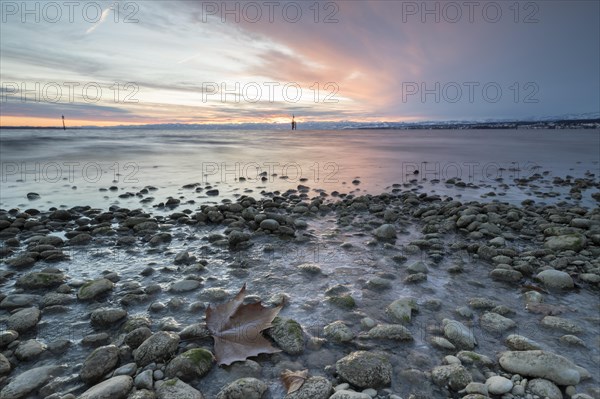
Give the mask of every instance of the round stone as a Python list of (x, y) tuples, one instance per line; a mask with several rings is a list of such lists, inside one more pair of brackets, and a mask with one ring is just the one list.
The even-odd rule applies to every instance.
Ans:
[(499, 376), (494, 376), (487, 379), (485, 383), (490, 394), (498, 395), (502, 395), (511, 391), (513, 387), (513, 382), (505, 377)]

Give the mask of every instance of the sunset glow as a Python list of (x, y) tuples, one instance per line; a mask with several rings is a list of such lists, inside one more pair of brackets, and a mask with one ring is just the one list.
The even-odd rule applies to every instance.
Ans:
[[(113, 126), (118, 124), (267, 122), (288, 123), (292, 114), (305, 121), (344, 120), (362, 121), (379, 120), (396, 121), (525, 118), (599, 110), (599, 51), (593, 40), (600, 34), (598, 23), (599, 3), (587, 1), (535, 3), (538, 9), (501, 7), (499, 17), (492, 19), (489, 7), (455, 10), (433, 1), (429, 13), (416, 2), (278, 2), (272, 11), (259, 1), (254, 9), (243, 2), (142, 2), (102, 2), (96, 17), (81, 15), (86, 3), (54, 24), (53, 2), (35, 2), (29, 15), (18, 2), (3, 2), (0, 46), (2, 126), (17, 125), (53, 126), (63, 113), (71, 125)], [(297, 6), (302, 18), (290, 21)], [(578, 70), (574, 73), (572, 60), (577, 60)]]

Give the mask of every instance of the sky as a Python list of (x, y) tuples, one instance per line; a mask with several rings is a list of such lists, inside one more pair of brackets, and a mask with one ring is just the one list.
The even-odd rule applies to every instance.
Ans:
[(0, 126), (57, 126), (63, 114), (70, 125), (112, 126), (125, 124), (289, 122), (292, 114), (299, 121), (432, 121), (524, 119), (600, 112), (600, 2), (596, 1), (319, 1), (104, 1), (0, 1)]

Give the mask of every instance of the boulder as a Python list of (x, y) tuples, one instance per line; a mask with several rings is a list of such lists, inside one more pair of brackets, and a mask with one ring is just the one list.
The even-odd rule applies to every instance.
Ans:
[(529, 377), (536, 377), (550, 380), (559, 385), (577, 385), (581, 379), (580, 368), (566, 358), (559, 355), (541, 350), (532, 350), (530, 351), (514, 351), (504, 352), (499, 359), (500, 366), (507, 371)]
[(359, 388), (376, 388), (389, 385), (391, 383), (392, 367), (387, 357), (381, 354), (364, 351), (356, 351), (341, 359), (336, 362), (336, 370), (339, 376), (344, 380)]

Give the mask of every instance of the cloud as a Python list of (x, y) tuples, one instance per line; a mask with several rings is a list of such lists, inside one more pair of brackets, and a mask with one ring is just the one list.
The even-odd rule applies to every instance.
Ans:
[(104, 23), (108, 16), (111, 11), (111, 8), (106, 8), (102, 13), (100, 18), (98, 22), (94, 23), (91, 27), (86, 30), (86, 35), (91, 33), (95, 30), (102, 24)]
[(107, 120), (122, 120), (135, 119), (134, 115), (128, 110), (122, 107), (91, 104), (71, 104), (24, 102), (2, 101), (3, 115), (22, 117), (59, 118), (64, 114), (67, 119), (90, 120), (96, 120), (100, 121)]
[[(217, 120), (223, 118), (263, 119), (295, 112), (315, 119), (376, 119), (399, 120), (406, 118), (446, 119), (542, 115), (592, 111), (600, 107), (599, 2), (537, 2), (539, 23), (524, 24), (524, 13), (517, 24), (508, 3), (496, 2), (503, 7), (504, 17), (498, 24), (481, 20), (481, 7), (473, 24), (464, 18), (457, 23), (422, 21), (419, 14), (404, 21), (402, 6), (408, 3), (422, 7), (423, 2), (396, 2), (371, 0), (367, 2), (350, 1), (318, 2), (278, 1), (272, 23), (265, 9), (261, 20), (256, 22), (231, 16), (223, 23), (220, 15), (206, 17), (202, 8), (207, 2), (176, 1), (162, 2), (139, 2), (138, 23), (124, 23), (122, 11), (118, 24), (112, 17), (111, 8), (105, 9), (97, 23), (24, 24), (20, 23), (2, 24), (1, 59), (2, 82), (67, 82), (100, 82), (107, 87), (116, 83), (135, 82), (140, 88), (138, 105), (107, 103), (101, 105), (126, 110), (121, 114), (111, 111), (103, 116), (118, 118), (140, 118), (150, 121)], [(308, 95), (298, 103), (240, 102), (211, 100), (202, 101), (205, 82), (225, 83), (228, 88), (252, 82), (298, 83)], [(427, 87), (452, 82), (499, 82), (504, 90), (502, 101), (495, 103), (481, 101), (481, 89), (475, 102), (434, 101), (435, 96), (414, 96), (403, 102), (405, 83), (425, 83)], [(321, 98), (329, 93), (324, 86), (332, 81), (338, 88), (336, 105), (311, 100), (312, 88), (319, 87)], [(282, 10), (291, 3), (302, 6), (302, 19), (295, 24), (283, 17)], [(537, 83), (539, 103), (523, 103), (527, 82)], [(511, 89), (515, 82), (519, 83), (519, 101), (514, 101)], [(338, 22), (325, 23), (323, 19), (333, 11)], [(33, 108), (27, 112), (46, 114), (49, 108)], [(250, 3), (236, 2), (242, 10)], [(315, 6), (321, 11), (315, 23)], [(224, 2), (213, 2), (220, 8)]]
[[(514, 11), (505, 3), (501, 4), (503, 15), (499, 23), (490, 23), (483, 11), (484, 3), (475, 11), (473, 23), (464, 9), (462, 19), (456, 23), (445, 21), (435, 22), (432, 16), (423, 24), (420, 14), (404, 20), (403, 13), (404, 2), (376, 1), (365, 2), (338, 2), (337, 23), (315, 23), (307, 6), (302, 10), (308, 17), (297, 23), (290, 23), (277, 14), (274, 23), (264, 18), (255, 23), (241, 17), (239, 24), (231, 16), (226, 21), (247, 36), (271, 41), (286, 51), (263, 50), (255, 62), (247, 62), (247, 73), (281, 81), (316, 82), (338, 82), (341, 95), (354, 100), (354, 105), (369, 110), (372, 114), (387, 117), (418, 115), (474, 117), (504, 115), (520, 117), (542, 112), (546, 114), (563, 113), (565, 109), (586, 109), (599, 106), (597, 92), (600, 71), (598, 37), (598, 3), (582, 1), (577, 3), (553, 2), (536, 3), (539, 8), (536, 23), (523, 23), (528, 10), (521, 9), (516, 23)], [(429, 87), (454, 82), (476, 82), (482, 86), (489, 82), (501, 84), (504, 90), (502, 101), (493, 103), (482, 100), (481, 92), (474, 102), (468, 102), (466, 94), (457, 105), (447, 101), (435, 101), (432, 95), (424, 101), (404, 102), (402, 94), (406, 83), (424, 83)], [(523, 86), (531, 81), (540, 87), (537, 105), (522, 102), (524, 94)], [(580, 74), (575, 75), (567, 64), (574, 59), (586, 60)], [(516, 102), (510, 88), (516, 82), (520, 84), (519, 98)], [(208, 21), (213, 25), (223, 24), (219, 17)], [(578, 31), (576, 43), (571, 42), (572, 31)], [(426, 3), (415, 2), (420, 9)], [(440, 9), (444, 2), (435, 2)], [(280, 10), (287, 2), (281, 1)]]

